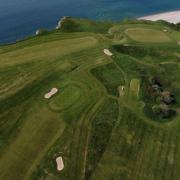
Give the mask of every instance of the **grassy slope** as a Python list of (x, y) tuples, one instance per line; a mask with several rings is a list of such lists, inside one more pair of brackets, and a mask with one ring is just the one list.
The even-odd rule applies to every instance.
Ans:
[[(149, 42), (149, 37), (153, 35), (155, 31), (161, 34), (165, 26), (160, 24), (125, 23), (111, 27), (115, 24), (109, 22), (103, 23), (98, 23), (81, 19), (75, 19), (69, 18), (63, 25), (61, 30), (30, 38), (11, 45), (0, 46), (0, 179), (6, 180), (35, 179), (53, 180), (58, 178), (68, 180), (91, 179), (118, 179), (127, 180), (136, 179), (140, 180), (153, 179), (179, 179), (180, 164), (178, 160), (180, 156), (179, 142), (180, 138), (179, 130), (180, 126), (179, 114), (169, 122), (161, 123), (154, 121), (143, 112), (143, 108), (146, 102), (143, 86), (144, 80), (156, 75), (166, 79), (165, 84), (176, 96), (176, 103), (175, 108), (179, 107), (180, 102), (179, 93), (179, 63), (178, 58), (180, 54), (178, 42), (180, 33), (167, 26), (168, 32), (165, 37), (171, 42), (165, 43), (164, 35)], [(50, 100), (45, 100), (42, 96), (54, 86), (59, 89), (59, 93)], [(61, 173), (56, 171), (55, 158), (59, 155), (63, 157), (65, 168)], [(112, 58), (105, 56), (101, 50), (110, 46), (114, 54)], [(125, 89), (124, 95), (119, 98), (118, 87), (123, 85)], [(131, 31), (138, 28), (142, 31), (141, 36)], [(138, 94), (138, 98), (132, 94)], [(141, 42), (147, 38), (146, 42)]]

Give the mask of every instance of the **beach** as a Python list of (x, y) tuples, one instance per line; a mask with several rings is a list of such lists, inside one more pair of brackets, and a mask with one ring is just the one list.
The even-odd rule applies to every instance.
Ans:
[(138, 19), (147, 20), (155, 21), (160, 20), (164, 20), (168, 22), (176, 24), (176, 23), (180, 22), (180, 10), (178, 11), (176, 11), (161, 13), (153, 15), (146, 16), (138, 18)]

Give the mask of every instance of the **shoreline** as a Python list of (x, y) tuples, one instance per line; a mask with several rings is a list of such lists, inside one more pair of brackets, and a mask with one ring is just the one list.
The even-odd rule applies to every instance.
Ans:
[[(153, 21), (162, 20), (166, 21), (170, 23), (174, 23), (175, 24), (180, 23), (180, 10), (177, 10), (173, 11), (165, 12), (144, 16), (140, 17), (136, 17), (135, 19), (140, 20), (148, 20)], [(24, 41), (26, 39), (30, 37), (33, 37), (34, 36), (34, 32), (30, 33), (32, 34), (26, 35), (25, 36), (15, 40), (9, 41), (0, 41), (0, 46), (9, 45), (14, 44), (20, 41)], [(53, 28), (48, 28), (48, 30), (50, 30), (51, 31), (55, 29)]]
[(178, 11), (173, 11), (161, 13), (155, 14), (150, 15), (137, 18), (139, 20), (152, 20), (150, 21), (164, 20), (168, 22), (173, 23), (175, 24), (180, 22), (180, 10), (176, 10)]

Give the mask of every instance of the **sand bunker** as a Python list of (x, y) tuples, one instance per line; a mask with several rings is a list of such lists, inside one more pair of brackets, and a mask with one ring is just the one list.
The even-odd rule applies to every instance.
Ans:
[(58, 89), (56, 88), (52, 88), (50, 92), (46, 93), (44, 97), (45, 99), (49, 99), (50, 98), (58, 92)]
[(58, 171), (62, 171), (64, 169), (64, 165), (63, 160), (61, 156), (60, 156), (56, 158), (57, 168)]
[(120, 86), (118, 87), (119, 95), (120, 96), (124, 96), (125, 94), (125, 86)]
[(113, 55), (110, 51), (109, 49), (104, 49), (104, 53), (109, 56), (112, 56)]
[(168, 30), (167, 29), (163, 29), (164, 32), (168, 32)]

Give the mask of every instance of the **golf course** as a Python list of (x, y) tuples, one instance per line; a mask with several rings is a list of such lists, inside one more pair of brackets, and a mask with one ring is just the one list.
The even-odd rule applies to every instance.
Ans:
[(89, 20), (66, 17), (61, 21), (59, 28), (51, 31), (42, 31), (38, 34), (8, 45), (0, 45), (0, 180), (127, 180), (180, 180), (180, 29), (167, 22), (161, 21), (154, 22), (142, 20), (127, 20), (120, 22), (97, 22)]

